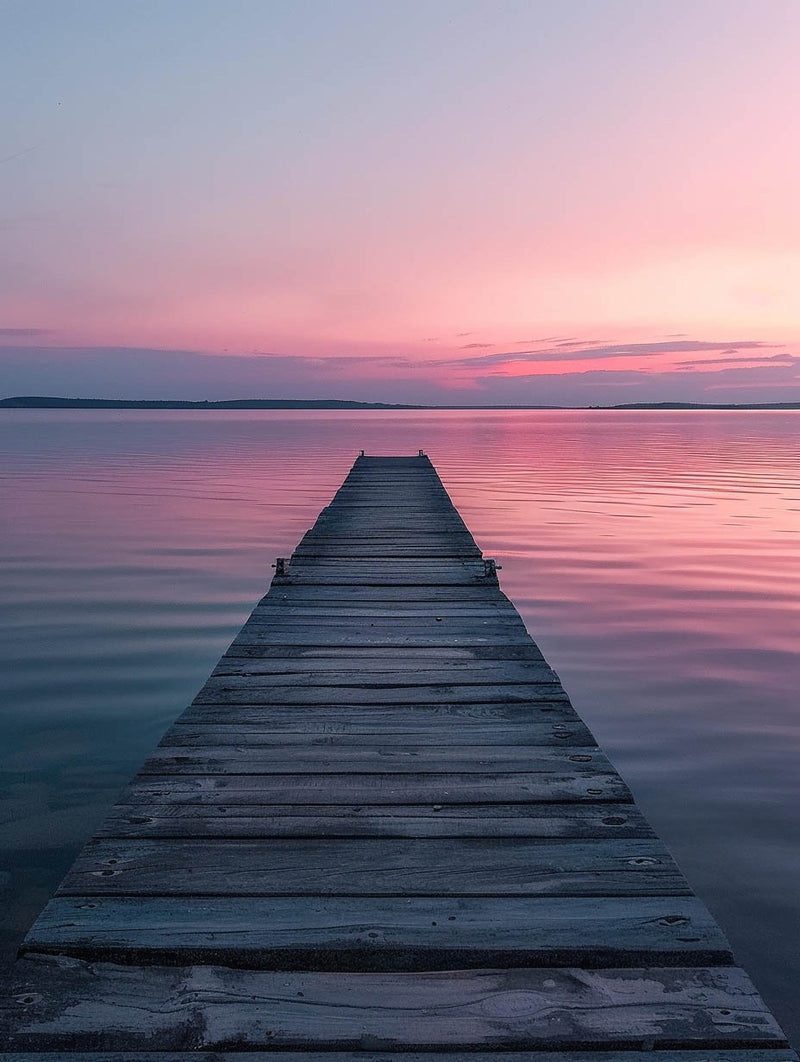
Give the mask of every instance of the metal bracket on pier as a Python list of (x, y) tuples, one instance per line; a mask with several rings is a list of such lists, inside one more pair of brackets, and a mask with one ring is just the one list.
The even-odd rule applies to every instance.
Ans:
[(495, 559), (491, 558), (483, 558), (484, 568), (484, 577), (491, 579), (497, 580), (498, 578), (497, 574), (498, 570), (502, 570), (502, 565), (498, 565)]

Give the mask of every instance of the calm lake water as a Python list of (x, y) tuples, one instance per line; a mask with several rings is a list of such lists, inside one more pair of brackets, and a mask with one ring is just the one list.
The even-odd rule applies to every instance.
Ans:
[(641, 806), (725, 929), (737, 953), (795, 1042), (800, 1040), (800, 733), (800, 461), (800, 412), (228, 412), (2, 411), (0, 660), (4, 664), (0, 824), (7, 920), (1, 942), (5, 961), (118, 791), (200, 686), (264, 589), (274, 557), (288, 554), (344, 477), (356, 453), (429, 453), (480, 546), (503, 565), (500, 579), (588, 724), (631, 786)]

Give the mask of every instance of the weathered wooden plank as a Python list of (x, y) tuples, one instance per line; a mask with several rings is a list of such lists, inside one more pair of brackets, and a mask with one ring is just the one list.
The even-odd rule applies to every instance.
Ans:
[[(258, 605), (245, 627), (260, 627), (262, 634), (281, 625), (285, 610), (291, 627), (323, 627), (331, 625), (331, 620), (341, 608), (342, 623), (348, 627), (359, 626), (365, 628), (375, 621), (381, 627), (394, 617), (402, 625), (403, 633), (438, 634), (460, 633), (468, 628), (479, 634), (495, 629), (497, 633), (525, 634), (525, 644), (531, 651), (540, 652), (517, 615), (499, 606), (495, 610), (497, 627), (490, 611), (448, 602), (435, 602), (427, 609), (422, 608), (419, 600), (377, 601), (371, 603), (362, 599), (333, 601), (320, 600), (315, 608), (306, 600), (300, 602), (282, 598), (270, 603)], [(464, 649), (480, 651), (480, 642), (476, 641)]]
[(509, 600), (496, 583), (437, 587), (400, 586), (396, 587), (373, 587), (362, 584), (346, 586), (304, 586), (276, 579), (267, 594), (259, 600), (259, 605), (283, 601), (321, 603), (319, 602), (382, 603), (390, 607), (393, 603), (415, 603), (419, 604), (442, 603), (508, 603)]
[(260, 775), (308, 773), (341, 773), (345, 771), (382, 774), (429, 773), (535, 773), (586, 776), (594, 780), (618, 775), (607, 759), (596, 747), (562, 748), (527, 746), (494, 746), (381, 745), (379, 739), (375, 745), (358, 747), (299, 745), (275, 748), (266, 745), (251, 747), (246, 744), (190, 748), (158, 747), (140, 769), (140, 775), (217, 774)]
[[(402, 1052), (402, 1058), (395, 1052), (358, 1051), (352, 1052), (328, 1051), (212, 1051), (139, 1052), (69, 1051), (68, 1062), (442, 1062), (441, 1053)], [(697, 1051), (681, 1050), (623, 1051), (619, 1050), (585, 1051), (537, 1051), (534, 1062), (798, 1062), (798, 1056), (789, 1048), (767, 1047), (763, 1048), (732, 1048)], [(0, 1062), (64, 1062), (64, 1052), (16, 1052), (0, 1053)], [(530, 1052), (503, 1051), (502, 1062), (532, 1062)], [(498, 1062), (496, 1053), (470, 1052), (468, 1062)]]
[(313, 586), (339, 586), (346, 587), (351, 585), (385, 587), (396, 586), (437, 587), (474, 585), (480, 580), (486, 579), (482, 572), (444, 569), (435, 573), (422, 567), (419, 571), (370, 571), (365, 567), (357, 570), (352, 566), (343, 566), (339, 569), (326, 570), (320, 567), (313, 568), (293, 565), (287, 578), (296, 585)]
[(341, 557), (335, 554), (314, 557), (292, 556), (290, 568), (307, 572), (327, 570), (332, 572), (341, 569), (348, 569), (358, 572), (395, 574), (416, 573), (460, 573), (466, 575), (485, 576), (484, 561), (478, 557), (428, 557), (419, 555), (409, 558), (376, 557), (364, 559)]
[(439, 560), (417, 561), (407, 558), (372, 558), (296, 557), (292, 556), (286, 577), (290, 583), (299, 582), (307, 584), (320, 579), (329, 579), (371, 583), (376, 580), (424, 585), (454, 581), (470, 584), (476, 580), (488, 581), (483, 562), (443, 558)]
[(474, 540), (468, 530), (456, 520), (441, 512), (427, 516), (423, 509), (408, 510), (408, 526), (401, 526), (396, 511), (386, 508), (371, 511), (364, 505), (347, 513), (343, 513), (334, 520), (315, 525), (300, 541), (298, 548), (318, 542), (331, 542), (334, 546), (352, 541), (391, 545), (398, 542), (424, 543), (430, 541), (443, 544), (474, 545)]
[(317, 735), (342, 733), (349, 727), (365, 724), (392, 729), (399, 727), (419, 727), (428, 730), (456, 727), (469, 731), (472, 727), (489, 725), (543, 723), (570, 728), (580, 720), (566, 697), (514, 703), (485, 701), (470, 703), (446, 701), (435, 703), (346, 705), (264, 705), (248, 706), (213, 703), (192, 705), (176, 720), (176, 725), (215, 723), (225, 725), (256, 724)]
[(481, 634), (489, 630), (499, 633), (524, 633), (530, 639), (521, 620), (507, 612), (495, 617), (462, 617), (432, 612), (426, 616), (415, 616), (408, 618), (398, 612), (395, 616), (366, 615), (362, 616), (337, 616), (335, 612), (312, 616), (275, 614), (277, 610), (262, 610), (252, 615), (247, 624), (248, 629), (257, 627), (265, 631), (282, 628), (315, 630), (332, 626), (355, 632), (371, 627), (382, 629), (398, 629), (408, 634), (419, 633), (455, 633), (460, 635)]
[(248, 658), (277, 661), (288, 669), (296, 667), (298, 661), (308, 661), (308, 667), (318, 670), (323, 668), (340, 669), (387, 667), (407, 672), (415, 669), (414, 660), (418, 665), (441, 666), (453, 662), (484, 664), (513, 661), (535, 664), (544, 661), (541, 652), (532, 644), (474, 646), (429, 646), (415, 647), (412, 653), (407, 646), (368, 646), (364, 647), (298, 646), (271, 643), (265, 640), (259, 640), (254, 643), (235, 643), (227, 649), (220, 661)]
[(396, 543), (423, 544), (430, 541), (444, 545), (475, 546), (474, 540), (468, 530), (445, 518), (439, 520), (417, 516), (412, 524), (406, 527), (399, 527), (397, 517), (384, 518), (361, 509), (358, 513), (344, 514), (338, 519), (319, 522), (305, 534), (296, 548), (319, 542), (332, 544), (334, 553), (339, 546), (354, 542), (392, 545)]
[(284, 623), (278, 610), (274, 610), (276, 614), (267, 622), (257, 620), (249, 621), (242, 628), (241, 634), (253, 633), (268, 639), (274, 634), (320, 634), (325, 636), (339, 632), (353, 638), (365, 633), (372, 635), (400, 634), (405, 638), (417, 636), (424, 637), (434, 636), (439, 638), (456, 636), (464, 640), (472, 636), (479, 638), (484, 635), (509, 636), (506, 644), (521, 644), (532, 645), (523, 625), (517, 622), (494, 622), (482, 619), (462, 620), (432, 615), (425, 619), (417, 618), (407, 621), (398, 615), (396, 624), (392, 624), (390, 617), (371, 618), (346, 617), (337, 622), (334, 616), (326, 617), (317, 616), (306, 618), (299, 616), (291, 617)]
[(318, 804), (448, 804), (566, 802), (626, 802), (631, 799), (629, 789), (618, 775), (563, 773), (483, 773), (477, 774), (433, 773), (374, 774), (349, 772), (345, 773), (261, 775), (175, 775), (165, 778), (140, 774), (125, 791), (122, 799), (127, 803), (155, 803)]
[(537, 1050), (560, 1047), (593, 1048), (711, 1047), (785, 1045), (783, 1034), (744, 972), (732, 967), (617, 969), (541, 969), (406, 973), (341, 973), (245, 970), (213, 966), (151, 967), (146, 979), (136, 967), (36, 956), (20, 962), (11, 995), (2, 1001), (2, 1011), (16, 1019), (6, 1045), (11, 1048), (150, 1050), (156, 1041), (163, 1050), (229, 1048), (386, 1050), (443, 1049)]
[(566, 697), (559, 683), (538, 683), (493, 685), (487, 684), (391, 685), (351, 686), (273, 686), (257, 684), (254, 679), (239, 679), (233, 676), (209, 680), (194, 700), (193, 704), (268, 705), (330, 705), (333, 712), (337, 711), (337, 705), (367, 705), (432, 704), (439, 700), (444, 704), (457, 702), (463, 704), (483, 702), (529, 704), (539, 701), (554, 701)]
[(432, 519), (419, 516), (419, 509), (407, 528), (397, 527), (397, 517), (391, 515), (391, 510), (383, 510), (379, 513), (370, 513), (364, 506), (355, 511), (333, 524), (308, 532), (295, 548), (293, 555), (311, 549), (320, 548), (330, 555), (338, 555), (341, 548), (367, 546), (376, 550), (400, 548), (416, 551), (415, 559), (422, 560), (448, 549), (465, 552), (468, 560), (482, 555), (469, 532), (441, 515)]
[[(431, 571), (447, 568), (457, 568), (463, 571), (471, 571), (477, 574), (484, 574), (484, 564), (480, 553), (465, 556), (429, 555), (425, 548), (421, 547), (410, 556), (402, 557), (382, 556), (355, 558), (339, 555), (335, 547), (329, 553), (306, 556), (296, 552), (291, 554), (290, 567), (314, 567), (328, 563), (343, 565), (353, 564), (357, 567), (366, 567), (379, 566), (388, 570), (401, 570), (407, 568), (413, 568), (420, 571), (427, 565)], [(350, 538), (350, 530), (344, 531)], [(396, 536), (394, 542), (401, 541)]]
[(282, 583), (282, 589), (293, 592), (260, 599), (252, 614), (253, 621), (273, 622), (278, 615), (297, 618), (317, 615), (322, 617), (334, 615), (342, 608), (342, 615), (349, 620), (365, 618), (372, 614), (378, 617), (385, 617), (393, 612), (398, 618), (410, 623), (416, 618), (424, 618), (436, 615), (478, 622), (492, 619), (507, 622), (521, 622), (521, 617), (514, 609), (493, 598), (484, 603), (477, 596), (458, 600), (447, 599), (425, 602), (418, 597), (398, 596), (401, 591), (414, 588), (396, 587), (398, 595), (394, 601), (385, 595), (396, 592), (391, 586), (379, 597), (372, 598), (361, 596), (352, 599), (345, 595), (346, 587), (341, 588), (342, 596), (333, 600), (322, 596), (316, 601), (310, 596), (295, 599), (295, 591), (312, 587), (296, 587), (292, 584)]
[(295, 548), (291, 558), (309, 560), (331, 556), (347, 559), (354, 558), (360, 559), (375, 558), (380, 560), (447, 561), (472, 561), (481, 559), (481, 552), (468, 535), (454, 529), (443, 532), (439, 530), (392, 531), (383, 529), (379, 526), (358, 530), (352, 525), (333, 533), (307, 535)]
[(633, 804), (563, 804), (555, 803), (508, 805), (335, 805), (331, 806), (256, 804), (148, 804), (115, 805), (96, 833), (94, 837), (185, 838), (353, 837), (526, 837), (531, 838), (654, 837), (652, 829)]
[(365, 629), (339, 632), (334, 626), (327, 629), (317, 628), (307, 630), (280, 628), (268, 629), (246, 625), (234, 640), (233, 645), (255, 645), (265, 642), (276, 645), (304, 647), (339, 647), (343, 648), (402, 647), (410, 651), (421, 648), (492, 646), (527, 646), (531, 643), (526, 635), (512, 631), (492, 633), (488, 629), (482, 633), (468, 635), (448, 632), (412, 633)]
[(444, 621), (459, 620), (478, 623), (491, 622), (495, 620), (518, 621), (515, 613), (498, 605), (491, 608), (481, 608), (443, 603), (433, 604), (426, 608), (421, 608), (419, 602), (398, 603), (395, 607), (381, 602), (371, 606), (363, 602), (346, 605), (327, 604), (321, 601), (316, 607), (309, 604), (290, 604), (282, 600), (255, 607), (248, 622), (270, 623), (303, 621), (306, 625), (313, 624), (318, 620), (337, 618), (347, 623), (394, 619), (405, 622), (424, 620)]
[(568, 966), (727, 965), (733, 962), (729, 945), (704, 905), (694, 897), (556, 898), (462, 898), (420, 897), (403, 901), (376, 897), (164, 898), (101, 898), (86, 896), (51, 900), (21, 945), (21, 952), (58, 952), (93, 961), (181, 964), (205, 963), (278, 969), (335, 970), (412, 970), (523, 966)]
[(417, 516), (412, 524), (406, 527), (399, 527), (397, 517), (383, 518), (379, 515), (367, 513), (362, 507), (358, 513), (342, 514), (339, 519), (319, 522), (305, 534), (296, 548), (319, 542), (332, 544), (334, 553), (339, 546), (354, 542), (382, 544), (406, 543), (423, 544), (429, 541), (444, 545), (475, 546), (475, 542), (468, 530), (445, 518), (439, 520)]
[(480, 551), (469, 534), (454, 527), (445, 528), (419, 525), (405, 530), (394, 529), (379, 521), (368, 521), (365, 528), (352, 519), (334, 528), (308, 533), (295, 548), (292, 556), (305, 556), (311, 554), (330, 556), (348, 556), (351, 551), (367, 551), (364, 555), (394, 557), (394, 551), (402, 551), (417, 561), (429, 559), (474, 559), (482, 557)]
[(538, 684), (559, 682), (558, 677), (553, 670), (537, 661), (477, 661), (460, 664), (455, 662), (449, 666), (425, 666), (426, 661), (419, 661), (417, 669), (375, 664), (334, 668), (326, 665), (327, 661), (310, 661), (306, 658), (275, 659), (223, 657), (212, 673), (211, 679), (244, 678), (259, 686), (281, 686), (298, 684), (306, 687), (319, 686), (358, 686), (381, 685), (426, 686), (443, 684), (450, 685), (484, 685), (517, 684), (531, 682)]
[(407, 545), (399, 543), (393, 546), (386, 544), (360, 545), (348, 539), (330, 541), (323, 539), (297, 548), (292, 555), (292, 564), (311, 562), (328, 558), (333, 550), (339, 559), (361, 561), (371, 559), (382, 560), (416, 560), (422, 556), (433, 561), (457, 561), (471, 559), (482, 556), (476, 546), (460, 545), (454, 542), (438, 544), (434, 542), (413, 542)]
[(254, 748), (265, 746), (284, 749), (290, 756), (292, 748), (307, 745), (331, 749), (360, 746), (401, 746), (430, 743), (438, 747), (477, 745), (487, 749), (493, 746), (595, 746), (595, 741), (585, 725), (577, 720), (569, 726), (538, 722), (521, 725), (496, 724), (472, 726), (454, 730), (449, 716), (439, 727), (424, 727), (409, 720), (403, 727), (364, 721), (360, 724), (340, 724), (339, 730), (328, 730), (320, 735), (307, 721), (294, 730), (280, 730), (257, 724), (183, 724), (173, 726), (159, 743), (163, 747), (203, 747), (233, 745)]
[(276, 839), (268, 842), (247, 840), (203, 841), (112, 839), (91, 842), (82, 851), (60, 886), (58, 895), (351, 895), (425, 895), (669, 896), (689, 894), (688, 886), (663, 845), (654, 839), (619, 839), (550, 841), (497, 838), (359, 839)]
[(340, 555), (341, 548), (370, 546), (378, 550), (386, 548), (423, 548), (416, 556), (422, 560), (430, 555), (424, 551), (429, 547), (434, 550), (433, 556), (438, 555), (437, 551), (453, 548), (457, 551), (470, 550), (470, 557), (481, 555), (470, 533), (451, 524), (445, 527), (429, 523), (401, 529), (381, 521), (366, 520), (363, 527), (360, 520), (352, 518), (308, 532), (295, 549), (295, 553), (317, 546), (324, 547), (326, 553)]

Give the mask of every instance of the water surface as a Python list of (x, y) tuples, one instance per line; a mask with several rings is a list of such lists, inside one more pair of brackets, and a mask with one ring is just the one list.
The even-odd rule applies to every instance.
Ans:
[(0, 943), (5, 961), (119, 790), (200, 686), (266, 586), (274, 557), (288, 554), (343, 479), (356, 453), (429, 453), (479, 545), (502, 564), (501, 581), (581, 712), (698, 892), (721, 922), (737, 953), (796, 1043), (800, 1036), (800, 782), (800, 666), (800, 481), (798, 477), (799, 412), (151, 412), (19, 410), (0, 413), (3, 572), (0, 608), (2, 683), (0, 830), (7, 919)]

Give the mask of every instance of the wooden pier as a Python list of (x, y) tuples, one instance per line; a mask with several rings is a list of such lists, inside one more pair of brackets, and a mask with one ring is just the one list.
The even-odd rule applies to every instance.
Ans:
[(601, 752), (498, 583), (494, 562), (483, 557), (426, 456), (358, 459), (333, 500), (299, 544), (189, 709), (172, 727), (80, 855), (24, 941), (15, 984), (2, 1000), (4, 1059), (169, 1062), (185, 1059), (269, 1062), (436, 1062), (444, 1053), (517, 1062), (797, 1062), (776, 1022), (734, 958), (722, 933), (636, 807), (624, 782)]

